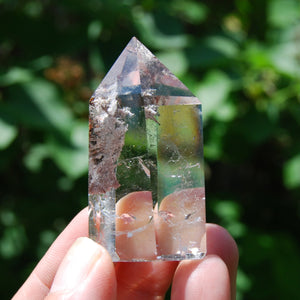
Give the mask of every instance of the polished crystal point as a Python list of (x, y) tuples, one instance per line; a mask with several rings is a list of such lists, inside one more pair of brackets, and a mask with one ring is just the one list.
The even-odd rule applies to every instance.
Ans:
[(197, 259), (201, 258), (206, 254), (204, 172), (201, 112), (201, 103), (178, 78), (173, 75), (147, 48), (135, 38), (132, 38), (94, 93), (90, 100), (89, 111), (90, 117), (89, 148), (89, 233), (91, 238), (105, 246), (115, 261), (139, 261)]

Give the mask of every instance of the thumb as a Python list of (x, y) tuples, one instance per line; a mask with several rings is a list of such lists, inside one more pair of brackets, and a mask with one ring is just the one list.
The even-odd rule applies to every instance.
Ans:
[(116, 281), (114, 267), (110, 257), (106, 250), (100, 245), (85, 237), (77, 239), (64, 258), (56, 274), (49, 293), (45, 300), (51, 300), (70, 299), (74, 300), (87, 299), (91, 300), (98, 299), (110, 300), (116, 298)]

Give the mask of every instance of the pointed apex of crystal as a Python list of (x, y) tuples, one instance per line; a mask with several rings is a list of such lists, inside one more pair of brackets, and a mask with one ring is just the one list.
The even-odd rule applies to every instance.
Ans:
[(121, 54), (103, 80), (95, 92), (95, 96), (101, 94), (105, 91), (114, 92), (120, 95), (133, 94), (140, 94), (144, 99), (144, 105), (155, 105), (200, 104), (200, 102), (183, 83), (146, 48), (137, 38), (133, 37), (129, 42)]

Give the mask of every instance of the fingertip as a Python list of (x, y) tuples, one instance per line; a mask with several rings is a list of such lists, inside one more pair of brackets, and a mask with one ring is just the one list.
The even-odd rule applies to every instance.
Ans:
[(80, 296), (87, 299), (114, 299), (116, 292), (116, 282), (113, 264), (109, 255), (103, 247), (85, 236), (77, 239), (67, 253), (58, 269), (57, 273), (55, 277), (48, 296), (46, 299), (73, 299), (74, 295), (76, 295), (77, 299), (81, 299)]
[(239, 257), (239, 253), (237, 245), (234, 239), (233, 238), (225, 228), (217, 224), (216, 224), (211, 223), (206, 225), (207, 239), (207, 253), (210, 254), (216, 254), (222, 257), (221, 253), (225, 254), (231, 258), (232, 258), (237, 262)]
[(117, 298), (117, 284), (115, 270), (112, 260), (110, 255), (105, 248), (99, 245), (102, 249), (102, 255), (100, 259), (96, 263), (90, 274), (90, 275), (85, 285), (85, 290), (82, 294), (82, 299), (108, 299), (112, 300)]
[(209, 255), (211, 254), (219, 256), (225, 263), (228, 269), (230, 275), (231, 285), (231, 289), (232, 299), (235, 299), (236, 287), (236, 280), (239, 257), (238, 247), (235, 241), (226, 229), (216, 224), (206, 224), (207, 240), (207, 254)]
[(215, 255), (208, 255), (202, 260), (188, 261), (184, 261), (180, 263), (175, 273), (172, 288), (172, 300), (182, 300), (187, 299), (191, 300), (195, 299), (218, 300), (230, 300), (230, 279), (227, 267), (223, 260), (219, 257)]

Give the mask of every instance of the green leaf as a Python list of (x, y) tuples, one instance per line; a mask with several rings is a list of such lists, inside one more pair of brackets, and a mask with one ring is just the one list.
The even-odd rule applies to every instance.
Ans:
[[(228, 101), (225, 101), (221, 103), (221, 104), (215, 112), (215, 118), (219, 120), (219, 121), (228, 122), (233, 120), (236, 116), (238, 111), (237, 110), (237, 106), (232, 103)], [(227, 100), (229, 100), (228, 97)]]
[(234, 40), (221, 36), (212, 36), (208, 38), (206, 38), (203, 43), (212, 49), (214, 49), (218, 51), (226, 57), (229, 58), (236, 56), (239, 50), (238, 46)]
[[(167, 49), (182, 48), (187, 46), (189, 42), (189, 38), (187, 34), (183, 34), (181, 29), (177, 26), (179, 22), (175, 19), (170, 18), (170, 16), (163, 16), (159, 15), (159, 17), (155, 19), (152, 14), (145, 13), (141, 11), (136, 11), (134, 18), (137, 28), (144, 43), (150, 45), (154, 48), (161, 49)], [(164, 30), (169, 30), (171, 29), (175, 32), (169, 33), (165, 33)], [(158, 23), (163, 23), (164, 28), (158, 25)], [(164, 17), (166, 18), (161, 22), (158, 20)]]
[(300, 155), (296, 155), (285, 163), (283, 169), (284, 179), (284, 183), (286, 187), (290, 189), (300, 187)]
[(55, 231), (51, 230), (47, 229), (49, 230), (43, 230), (40, 234), (40, 240), (38, 245), (37, 246), (37, 256), (41, 258), (45, 253), (57, 237), (57, 233)]
[(276, 129), (276, 124), (269, 116), (266, 112), (259, 112), (252, 108), (243, 118), (238, 119), (236, 123), (232, 124), (232, 128), (233, 132), (238, 133), (238, 137), (243, 140), (248, 144), (258, 145), (270, 138)]
[(192, 68), (196, 68), (200, 67), (205, 68), (219, 65), (223, 64), (227, 64), (231, 59), (235, 59), (239, 52), (239, 48), (236, 42), (231, 39), (221, 36), (212, 36), (205, 39), (197, 41), (197, 43), (190, 48), (186, 49), (186, 56), (188, 57), (190, 64)]
[(100, 53), (99, 48), (94, 45), (92, 45), (89, 52), (89, 63), (92, 70), (97, 74), (103, 72), (104, 68), (105, 70), (103, 60)]
[(214, 122), (214, 123), (209, 129), (209, 131), (206, 131), (205, 137), (204, 150), (205, 159), (216, 160), (220, 159), (223, 153), (223, 151), (224, 137), (226, 132), (226, 128), (223, 123), (219, 122)]
[(186, 1), (182, 1), (178, 0), (176, 1), (171, 1), (170, 5), (171, 10), (172, 10), (180, 16), (182, 16), (184, 20), (189, 22), (190, 23), (194, 24), (198, 24), (202, 22), (206, 19), (208, 11), (207, 6), (200, 2)]
[(240, 217), (240, 212), (241, 208), (240, 207), (236, 202), (230, 201), (219, 201), (215, 203), (214, 208), (215, 213), (223, 220), (228, 221), (238, 220)]
[(0, 256), (4, 257), (5, 258), (10, 259), (17, 256), (21, 254), (24, 249), (27, 242), (26, 234), (23, 226), (21, 225), (13, 225), (15, 226), (10, 226), (5, 228), (2, 236), (0, 239)]
[(31, 17), (39, 17), (41, 15), (43, 8), (43, 7), (42, 3), (34, 1), (30, 1), (29, 3), (28, 1), (24, 7), (24, 13)]
[(7, 123), (3, 120), (0, 117), (0, 150), (6, 148), (13, 142), (17, 135), (17, 131), (16, 127), (12, 125)]
[(179, 76), (187, 71), (188, 66), (188, 62), (186, 57), (183, 51), (177, 50), (173, 50), (175, 51), (161, 52), (157, 54), (156, 53), (157, 58), (161, 60), (176, 76)]
[(31, 70), (26, 69), (18, 67), (13, 67), (10, 69), (4, 74), (0, 76), (0, 86), (7, 86), (19, 83), (22, 83), (27, 82), (32, 80), (33, 76), (33, 74)]
[(284, 74), (288, 75), (292, 77), (300, 75), (300, 71), (299, 52), (299, 42), (298, 44), (291, 41), (292, 42), (282, 43), (280, 44), (275, 46), (270, 49), (270, 57), (275, 67), (278, 70)]
[(34, 172), (40, 171), (40, 170), (42, 166), (42, 161), (49, 156), (49, 151), (46, 145), (44, 144), (37, 144), (32, 147), (24, 158), (24, 163), (26, 167), (30, 170)]
[(87, 172), (88, 168), (88, 126), (87, 122), (77, 121), (79, 122), (75, 123), (71, 131), (70, 136), (68, 141), (63, 141), (54, 136), (52, 136), (48, 142), (50, 153), (56, 163), (61, 170), (68, 176), (75, 179), (81, 176)]
[(268, 14), (268, 20), (271, 25), (282, 28), (287, 27), (295, 23), (300, 20), (300, 2), (297, 0), (271, 0), (273, 1), (269, 1)]
[(33, 128), (63, 132), (72, 126), (73, 118), (70, 110), (62, 100), (61, 95), (55, 85), (45, 80), (39, 79), (35, 79), (35, 80), (15, 86), (9, 88), (9, 98), (10, 100), (6, 106), (4, 106), (8, 113), (14, 116), (16, 121), (22, 124)]
[(100, 21), (99, 20), (95, 20), (91, 22), (88, 27), (88, 36), (90, 40), (97, 40), (101, 33), (102, 29), (102, 25)]
[(0, 220), (2, 224), (6, 227), (14, 226), (18, 223), (17, 218), (14, 211), (9, 210), (5, 209), (0, 212)]
[(237, 283), (237, 289), (244, 292), (245, 291), (249, 290), (251, 288), (252, 284), (251, 280), (246, 273), (239, 268), (238, 271), (237, 276), (237, 280), (236, 285)]
[(204, 122), (212, 116), (217, 114), (218, 110), (222, 110), (222, 107), (228, 96), (230, 92), (231, 88), (231, 82), (227, 75), (220, 71), (214, 70), (210, 71), (196, 90), (196, 95), (202, 103), (203, 107), (203, 114)]
[(53, 58), (51, 56), (47, 55), (45, 55), (37, 58), (30, 62), (30, 67), (35, 71), (43, 70), (47, 68), (50, 68), (53, 64)]
[(249, 41), (243, 53), (243, 56), (247, 62), (248, 63), (254, 68), (260, 68), (272, 65), (270, 57), (269, 48), (265, 47), (266, 46), (255, 41)]
[(227, 222), (229, 223), (225, 226), (229, 233), (236, 239), (236, 238), (240, 238), (246, 235), (247, 231), (247, 227), (242, 223), (238, 221), (233, 221), (231, 222)]
[(247, 229), (245, 225), (239, 221), (241, 213), (241, 208), (239, 204), (233, 201), (223, 200), (216, 200), (212, 205), (212, 207), (215, 213), (220, 219), (220, 224), (224, 226), (234, 238), (239, 238), (243, 237), (246, 233)]

